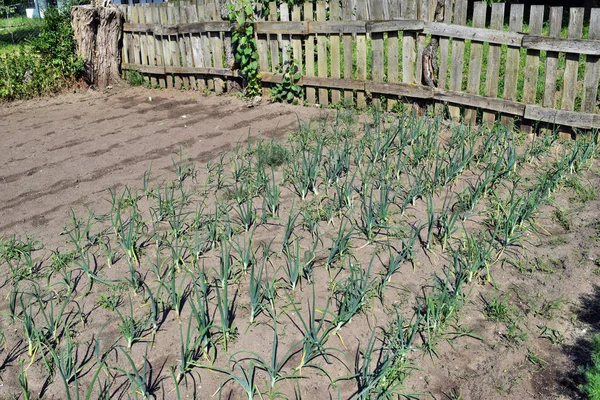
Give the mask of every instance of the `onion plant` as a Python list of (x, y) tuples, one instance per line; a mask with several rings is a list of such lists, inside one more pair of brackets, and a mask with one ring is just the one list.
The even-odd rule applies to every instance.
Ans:
[(70, 384), (75, 382), (75, 398), (79, 399), (79, 389), (78, 378), (89, 361), (90, 363), (93, 354), (90, 355), (82, 360), (77, 359), (78, 347), (71, 339), (71, 332), (67, 330), (62, 344), (63, 350), (56, 349), (53, 344), (43, 343), (41, 347), (43, 354), (42, 359), (49, 370), (57, 369), (65, 388), (65, 393), (67, 400), (72, 400)]
[(432, 238), (435, 226), (436, 220), (436, 215), (433, 201), (433, 197), (430, 193), (426, 197), (426, 202), (427, 222), (422, 225), (419, 230), (426, 228), (426, 233), (425, 238), (423, 242), (426, 249), (430, 249), (432, 242)]
[(315, 289), (313, 284), (312, 289), (312, 302), (308, 301), (308, 319), (303, 318), (301, 311), (295, 302), (291, 302), (293, 308), (300, 325), (288, 316), (292, 322), (301, 332), (303, 338), (299, 343), (301, 347), (301, 358), (299, 364), (295, 369), (301, 374), (302, 368), (313, 368), (320, 371), (329, 377), (328, 372), (322, 367), (312, 362), (321, 356), (328, 363), (330, 363), (330, 357), (334, 357), (333, 353), (337, 349), (325, 347), (331, 334), (335, 332), (336, 326), (326, 318), (330, 315), (329, 306), (332, 298), (328, 298), (327, 302), (324, 308), (320, 310), (322, 317), (318, 319), (317, 315)]
[(150, 328), (148, 319), (141, 319), (135, 317), (131, 296), (129, 296), (129, 310), (128, 314), (124, 314), (118, 309), (115, 310), (117, 314), (118, 318), (117, 324), (118, 330), (122, 337), (125, 339), (128, 351), (130, 351), (133, 344), (141, 340)]
[(342, 147), (332, 147), (327, 149), (327, 158), (324, 163), (325, 179), (327, 187), (331, 187), (339, 183), (340, 179), (350, 170), (351, 142), (349, 138), (346, 138)]
[(127, 377), (133, 392), (138, 396), (145, 400), (149, 400), (154, 398), (154, 394), (159, 390), (160, 379), (153, 378), (153, 369), (147, 357), (147, 348), (145, 353), (143, 356), (142, 366), (138, 368), (128, 352), (120, 346), (116, 348), (121, 352), (128, 362), (130, 369), (128, 370), (116, 367), (110, 367), (113, 369), (123, 374)]
[(40, 343), (43, 338), (43, 335), (36, 325), (33, 316), (32, 304), (30, 302), (29, 307), (25, 307), (25, 306), (21, 297), (22, 319), (22, 325), (23, 333), (27, 342), (27, 353), (31, 361), (30, 365), (33, 363), (38, 350), (39, 350)]
[(160, 282), (160, 286), (166, 291), (171, 309), (175, 311), (180, 324), (181, 322), (181, 314), (183, 307), (191, 293), (191, 285), (186, 279), (187, 277), (187, 273), (182, 276), (178, 283), (177, 274), (174, 267), (171, 267), (167, 278)]
[(218, 281), (215, 285), (215, 289), (217, 298), (217, 306), (220, 317), (221, 342), (225, 350), (227, 349), (229, 341), (235, 336), (237, 330), (234, 323), (235, 313), (236, 308), (235, 299), (230, 299), (228, 290), (229, 282), (231, 275), (231, 257), (227, 246), (222, 242), (222, 254), (220, 260), (220, 271)]
[(358, 388), (351, 398), (359, 400), (374, 398), (381, 399), (392, 399), (396, 397), (402, 386), (402, 379), (389, 379), (388, 375), (394, 367), (394, 354), (393, 350), (385, 338), (381, 345), (377, 347), (377, 342), (376, 329), (373, 329), (366, 346), (363, 350), (357, 349), (354, 365), (355, 374), (338, 378), (338, 380), (346, 380), (355, 379)]
[(294, 212), (294, 204), (293, 202), (289, 213), (285, 228), (283, 237), (282, 250), (283, 253), (289, 252), (289, 249), (293, 239), (292, 238), (293, 233), (296, 226), (296, 222), (301, 212), (301, 211)]
[(253, 324), (255, 319), (259, 314), (263, 307), (263, 302), (265, 298), (265, 294), (263, 288), (263, 274), (265, 270), (266, 259), (264, 259), (259, 268), (255, 263), (250, 264), (249, 277), (249, 292), (248, 290), (250, 301), (250, 324)]
[(279, 341), (277, 331), (277, 326), (278, 324), (274, 316), (273, 321), (273, 339), (270, 359), (266, 360), (256, 352), (243, 350), (234, 354), (233, 357), (243, 354), (247, 354), (247, 356), (239, 360), (241, 361), (250, 360), (258, 368), (267, 373), (271, 390), (275, 389), (276, 383), (286, 380), (300, 379), (302, 376), (295, 372), (289, 375), (284, 374), (284, 367), (289, 362), (293, 355), (298, 352), (292, 349), (284, 354), (282, 358), (278, 359), (278, 353)]
[(214, 347), (213, 339), (211, 334), (211, 330), (213, 327), (213, 318), (209, 310), (210, 285), (208, 283), (207, 278), (204, 272), (202, 271), (194, 283), (194, 295), (191, 299), (190, 303), (191, 309), (191, 314), (194, 318), (196, 327), (196, 331), (198, 335), (197, 339), (200, 344), (203, 356), (208, 359), (213, 360), (215, 355), (212, 351)]
[(274, 170), (275, 169), (271, 168), (271, 178), (265, 181), (264, 191), (262, 192), (263, 204), (263, 218), (264, 220), (267, 216), (276, 217), (279, 215), (281, 189), (279, 185), (275, 180)]
[[(347, 228), (348, 222), (346, 219), (344, 222), (340, 223), (336, 236), (332, 238), (332, 242), (328, 256), (325, 265), (329, 270), (333, 264), (351, 253), (351, 240), (354, 235), (354, 226), (351, 225), (349, 229)], [(331, 279), (331, 273), (330, 276)]]
[(369, 300), (372, 296), (373, 290), (373, 286), (370, 276), (373, 259), (372, 257), (368, 267), (365, 271), (361, 266), (355, 266), (350, 261), (350, 275), (343, 283), (335, 285), (334, 292), (334, 296), (337, 308), (337, 312), (333, 320), (335, 327), (335, 331), (339, 331), (342, 327), (350, 322), (354, 316), (366, 308)]
[(438, 228), (437, 237), (442, 247), (442, 250), (445, 250), (452, 236), (457, 230), (456, 224), (459, 218), (459, 214), (457, 210), (452, 210), (452, 202), (453, 198), (452, 194), (448, 190), (443, 202), (438, 219)]
[(249, 269), (252, 265), (256, 263), (256, 258), (255, 253), (253, 249), (253, 241), (252, 239), (254, 232), (253, 230), (247, 237), (243, 235), (243, 238), (238, 237), (237, 239), (231, 241), (231, 245), (237, 253), (237, 261), (240, 265), (243, 273), (247, 273)]
[[(77, 303), (71, 301), (73, 293), (67, 285), (66, 291), (46, 292), (41, 292), (38, 285), (34, 285), (34, 292), (33, 297), (39, 306), (39, 310), (44, 319), (46, 332), (42, 335), (48, 340), (51, 340), (52, 343), (58, 343), (66, 332), (67, 334), (73, 323), (73, 319), (81, 310), (74, 311)], [(67, 313), (67, 307), (74, 304), (75, 306)], [(55, 302), (59, 303), (58, 307), (55, 306)]]
[(315, 148), (310, 150), (299, 150), (298, 155), (299, 159), (290, 164), (290, 171), (288, 171), (288, 179), (297, 194), (304, 200), (309, 192), (312, 192), (318, 195), (318, 179), (322, 161), (323, 145), (321, 141), (317, 141)]
[(31, 390), (29, 386), (29, 381), (27, 373), (26, 368), (24, 368), (24, 362), (25, 361), (21, 360), (21, 366), (20, 371), (18, 377), (18, 383), (20, 388), (23, 395), (23, 399), (25, 400), (29, 400), (33, 397), (32, 396)]
[[(217, 390), (213, 395), (213, 396), (219, 393), (219, 399), (221, 399), (223, 388), (230, 382), (235, 382), (241, 387), (244, 392), (247, 399), (249, 400), (253, 400), (255, 396), (261, 394), (255, 382), (257, 369), (258, 369), (254, 361), (250, 361), (248, 366), (244, 367), (241, 361), (237, 360), (232, 356), (229, 360), (230, 370), (225, 369), (213, 366), (209, 366), (201, 364), (197, 367), (224, 374), (227, 378), (224, 382), (222, 382)], [(236, 366), (242, 374), (238, 375), (235, 372)]]
[(185, 337), (183, 331), (184, 331), (183, 324), (179, 324), (180, 338), (180, 358), (177, 366), (172, 366), (177, 372), (175, 381), (178, 385), (193, 369), (199, 365), (199, 361), (205, 353), (203, 339), (195, 334), (197, 333), (192, 330), (194, 316), (190, 315), (186, 330)]

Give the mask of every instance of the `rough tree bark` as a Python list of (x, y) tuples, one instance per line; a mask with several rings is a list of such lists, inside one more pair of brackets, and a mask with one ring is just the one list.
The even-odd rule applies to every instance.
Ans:
[(117, 83), (120, 79), (121, 52), (123, 19), (123, 13), (116, 7), (95, 7), (87, 5), (74, 7), (71, 10), (74, 37), (77, 44), (77, 53), (85, 62), (85, 69), (84, 78), (87, 83), (101, 89), (109, 85)]

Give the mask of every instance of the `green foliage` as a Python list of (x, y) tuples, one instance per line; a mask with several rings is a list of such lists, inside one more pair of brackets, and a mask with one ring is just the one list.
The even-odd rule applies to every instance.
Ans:
[(254, 37), (253, 25), (242, 25), (233, 33), (232, 42), (235, 47), (235, 60), (240, 66), (240, 72), (245, 82), (245, 94), (251, 97), (261, 94), (260, 84), (260, 80), (257, 49)]
[(32, 42), (34, 51), (41, 56), (44, 60), (61, 69), (65, 75), (75, 75), (82, 70), (82, 64), (75, 55), (75, 44), (71, 22), (71, 18), (68, 10), (60, 10), (55, 7), (49, 7), (44, 16), (44, 21), (40, 28), (39, 37)]
[(257, 46), (254, 37), (254, 29), (252, 23), (254, 19), (255, 2), (251, 0), (242, 0), (238, 2), (228, 4), (229, 19), (240, 26), (233, 32), (232, 41), (234, 47), (235, 57), (235, 61), (240, 67), (240, 72), (244, 80), (245, 94), (250, 97), (261, 94)]
[(580, 386), (580, 390), (586, 394), (590, 400), (600, 400), (600, 334), (598, 334), (592, 338), (592, 355), (591, 353), (592, 364), (584, 371), (586, 383)]
[(284, 102), (297, 104), (299, 100), (303, 97), (303, 90), (297, 83), (301, 77), (296, 60), (292, 58), (291, 48), (288, 52), (288, 61), (284, 67), (283, 80), (270, 90), (270, 95), (273, 100), (279, 102)]
[(69, 84), (80, 75), (83, 70), (83, 62), (75, 56), (75, 43), (73, 37), (69, 11), (52, 7), (47, 10), (41, 27), (39, 37), (33, 40), (30, 47), (22, 46), (18, 49), (9, 53), (0, 54), (0, 99), (7, 100), (30, 97), (55, 91)]
[(127, 70), (126, 73), (126, 79), (128, 83), (132, 86), (140, 86), (144, 84), (144, 78), (142, 74), (137, 71), (133, 70)]

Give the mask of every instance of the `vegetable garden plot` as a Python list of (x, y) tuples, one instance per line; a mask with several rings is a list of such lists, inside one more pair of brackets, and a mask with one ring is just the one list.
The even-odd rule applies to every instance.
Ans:
[[(457, 365), (468, 363), (471, 347), (479, 358), (522, 352), (530, 373), (551, 361), (540, 356), (546, 342), (558, 345), (572, 339), (549, 318), (567, 307), (544, 294), (543, 285), (577, 281), (567, 264), (535, 247), (539, 241), (561, 238), (555, 226), (565, 227), (565, 215), (552, 223), (546, 216), (569, 196), (586, 194), (585, 177), (595, 183), (596, 136), (565, 143), (552, 134), (529, 142), (504, 127), (477, 130), (463, 125), (449, 126), (428, 118), (372, 114), (359, 123), (353, 111), (345, 110), (313, 122), (302, 122), (287, 140), (248, 141), (200, 166), (183, 157), (173, 159), (173, 176), (157, 180), (149, 169), (139, 184), (108, 192), (109, 210), (73, 215), (64, 227), (66, 245), (50, 255), (43, 255), (34, 239), (9, 235), (2, 240), (3, 291), (9, 303), (3, 330), (6, 345), (3, 375), (17, 378), (6, 381), (9, 391), (60, 397), (205, 397), (216, 392), (226, 397), (319, 398), (326, 392), (342, 398), (412, 398), (429, 391), (437, 395), (462, 390), (481, 395), (460, 370), (451, 372), (456, 386), (440, 383), (447, 374), (435, 360), (446, 362), (453, 345), (465, 346)], [(531, 382), (517, 383), (514, 378), (497, 383), (512, 394), (526, 392)], [(527, 311), (520, 305), (536, 290), (540, 295)], [(523, 374), (520, 358), (505, 367)], [(484, 396), (492, 399), (499, 391), (493, 387)], [(586, 267), (581, 274), (590, 277), (592, 268)], [(531, 333), (544, 326), (539, 338)], [(563, 293), (571, 302), (575, 293)], [(429, 383), (418, 379), (427, 373)]]

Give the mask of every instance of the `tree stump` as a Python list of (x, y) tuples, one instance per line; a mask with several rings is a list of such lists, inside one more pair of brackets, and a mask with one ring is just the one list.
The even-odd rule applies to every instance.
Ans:
[(123, 13), (116, 7), (95, 7), (86, 5), (73, 7), (71, 11), (73, 31), (77, 47), (77, 55), (83, 59), (85, 63), (84, 79), (89, 85), (93, 85), (100, 89), (120, 81), (121, 52), (123, 28)]

